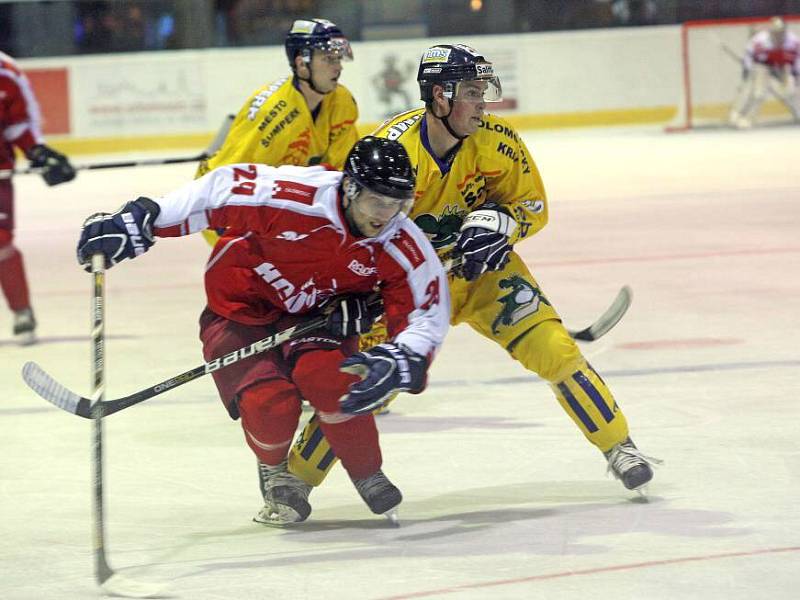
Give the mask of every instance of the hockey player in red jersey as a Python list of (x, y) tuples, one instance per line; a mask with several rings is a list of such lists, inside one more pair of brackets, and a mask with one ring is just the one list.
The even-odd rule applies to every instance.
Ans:
[(797, 93), (797, 79), (800, 74), (800, 40), (793, 32), (789, 31), (784, 20), (778, 16), (770, 20), (769, 28), (758, 32), (750, 39), (742, 59), (742, 83), (731, 110), (729, 121), (732, 126), (741, 129), (746, 129), (752, 126), (756, 114), (770, 92), (789, 109), (795, 122), (800, 122), (800, 100)]
[[(13, 169), (15, 163), (14, 148), (20, 149), (31, 162), (31, 166), (44, 168), (42, 174), (48, 185), (55, 185), (74, 179), (75, 172), (66, 157), (45, 145), (40, 126), (40, 110), (29, 81), (12, 58), (0, 51), (0, 128), (2, 135), (0, 146), (0, 170)], [(14, 197), (13, 186), (10, 178), (0, 178), (0, 287), (14, 316), (13, 333), (19, 343), (25, 344), (34, 343), (36, 322), (32, 311), (22, 254), (13, 242), (14, 221)]]
[[(307, 499), (311, 487), (287, 471), (286, 458), (301, 412), (301, 398), (313, 405), (324, 433), (363, 499), (375, 514), (389, 513), (402, 501), (400, 491), (384, 476), (373, 412), (398, 390), (420, 393), (425, 387), (428, 365), (442, 343), (448, 327), (449, 298), (445, 273), (428, 239), (406, 216), (413, 202), (414, 176), (406, 150), (398, 142), (368, 137), (357, 142), (346, 159), (344, 173), (313, 167), (240, 164), (221, 167), (176, 191), (154, 200), (142, 197), (123, 206), (117, 213), (92, 215), (84, 225), (78, 248), (79, 263), (87, 265), (95, 252), (104, 254), (107, 266), (146, 252), (158, 236), (186, 235), (213, 226), (227, 229), (208, 261), (205, 279), (208, 305), (199, 320), (205, 360), (216, 358), (305, 320), (328, 307), (327, 328), (212, 373), (228, 415), (241, 421), (247, 443), (258, 458), (265, 504), (256, 521), (283, 524), (307, 519), (311, 509)], [(368, 329), (376, 316), (365, 298), (379, 289), (389, 329), (389, 342), (358, 353), (358, 334)]]

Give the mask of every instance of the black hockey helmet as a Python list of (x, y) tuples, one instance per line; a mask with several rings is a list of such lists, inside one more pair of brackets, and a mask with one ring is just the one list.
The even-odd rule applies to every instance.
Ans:
[(455, 99), (458, 83), (464, 81), (484, 80), (489, 84), (483, 95), (483, 100), (487, 102), (494, 102), (502, 100), (502, 90), (498, 77), (495, 75), (493, 65), (474, 49), (466, 45), (460, 44), (450, 45), (440, 44), (428, 48), (421, 57), (417, 78), (420, 88), (421, 99), (427, 104), (433, 101), (433, 84), (444, 86), (445, 96), (451, 100)]
[(305, 62), (310, 62), (313, 49), (336, 54), (344, 60), (352, 60), (353, 56), (349, 41), (341, 30), (333, 22), (323, 19), (312, 19), (310, 20), (295, 20), (287, 35), (284, 44), (287, 57), (291, 66), (294, 70), (294, 60), (297, 55), (302, 55)]
[(346, 175), (359, 186), (379, 194), (402, 200), (411, 200), (414, 194), (415, 178), (409, 157), (404, 147), (399, 142), (373, 136), (366, 136), (356, 142), (347, 156), (343, 170)]

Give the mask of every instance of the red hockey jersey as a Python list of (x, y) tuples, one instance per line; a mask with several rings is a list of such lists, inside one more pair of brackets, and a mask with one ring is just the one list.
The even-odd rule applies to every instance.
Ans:
[(29, 82), (14, 60), (5, 53), (0, 52), (0, 129), (2, 136), (0, 143), (0, 169), (12, 168), (15, 162), (13, 149), (16, 145), (26, 154), (33, 145), (43, 143), (40, 109)]
[(348, 293), (367, 293), (379, 287), (383, 298), (390, 336), (419, 354), (432, 356), (441, 345), (448, 327), (450, 306), (445, 272), (427, 237), (405, 215), (397, 215), (376, 238), (355, 237), (347, 228), (338, 188), (343, 174), (320, 167), (307, 167), (237, 164), (220, 167), (174, 192), (155, 200), (162, 209), (155, 223), (156, 236), (185, 235), (211, 227), (228, 229), (215, 247), (206, 267), (205, 284), (209, 308), (219, 315), (241, 323), (257, 325), (275, 322), (282, 313), (301, 314), (315, 311), (332, 296)]

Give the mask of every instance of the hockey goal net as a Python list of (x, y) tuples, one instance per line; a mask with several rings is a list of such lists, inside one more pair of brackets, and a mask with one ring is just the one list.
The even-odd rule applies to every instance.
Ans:
[[(697, 128), (725, 127), (732, 104), (741, 83), (741, 59), (750, 38), (757, 32), (769, 27), (769, 17), (684, 22), (681, 27), (682, 92), (676, 116), (667, 127), (667, 131), (680, 131)], [(790, 113), (782, 103), (770, 97), (763, 105), (759, 113), (759, 122), (791, 122)], [(800, 36), (800, 15), (785, 15), (783, 18), (789, 30)]]

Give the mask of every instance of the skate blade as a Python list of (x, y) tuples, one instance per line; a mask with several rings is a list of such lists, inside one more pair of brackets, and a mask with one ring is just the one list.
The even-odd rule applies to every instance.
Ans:
[(253, 521), (267, 526), (280, 528), (288, 526), (301, 521), (300, 515), (292, 509), (286, 506), (270, 507), (264, 506), (253, 519)]
[(17, 334), (14, 339), (16, 343), (20, 346), (28, 346), (37, 343), (38, 339), (35, 332), (25, 332), (27, 333)]
[(396, 508), (393, 508), (383, 514), (388, 520), (390, 524), (394, 527), (400, 527), (398, 512)]
[(100, 585), (106, 593), (111, 596), (134, 598), (165, 598), (166, 586), (161, 584), (156, 584), (145, 582), (136, 581), (115, 573)]

